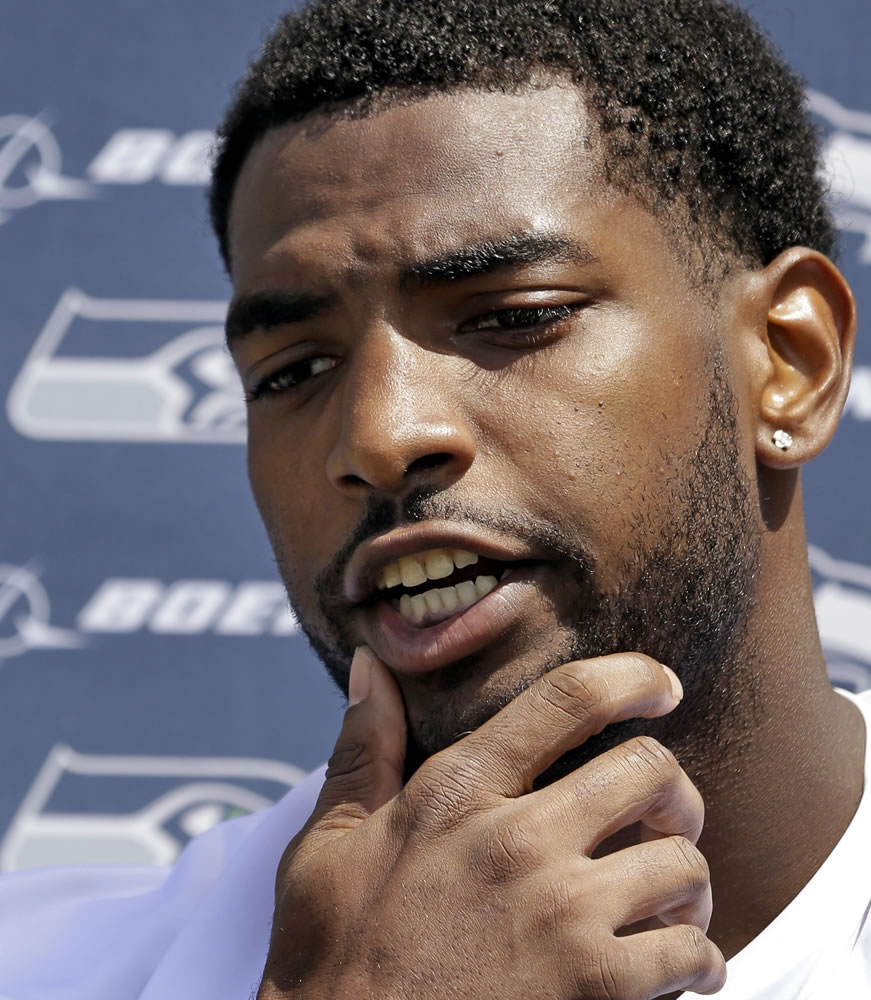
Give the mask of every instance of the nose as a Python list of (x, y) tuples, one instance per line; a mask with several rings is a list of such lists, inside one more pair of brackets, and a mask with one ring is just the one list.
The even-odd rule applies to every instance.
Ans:
[(432, 351), (389, 329), (368, 332), (363, 343), (347, 361), (339, 398), (340, 412), (338, 436), (327, 458), (327, 477), (335, 488), (354, 498), (374, 491), (397, 496), (423, 484), (444, 488), (461, 477), (473, 463), (476, 454), (475, 433), (459, 405), (462, 377), (457, 378), (457, 357)]

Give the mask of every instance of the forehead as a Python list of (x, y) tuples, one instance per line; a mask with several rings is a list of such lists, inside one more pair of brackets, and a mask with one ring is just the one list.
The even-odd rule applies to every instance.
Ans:
[(559, 228), (561, 214), (607, 197), (595, 151), (595, 133), (579, 91), (574, 86), (556, 84), (515, 94), (463, 91), (432, 96), (359, 118), (317, 115), (269, 131), (250, 153), (240, 174), (230, 212), (230, 250), (236, 287), (267, 277), (270, 261), (297, 249), (304, 259), (306, 244), (329, 245), (334, 258), (413, 260), (489, 234), (494, 228), (511, 231)]

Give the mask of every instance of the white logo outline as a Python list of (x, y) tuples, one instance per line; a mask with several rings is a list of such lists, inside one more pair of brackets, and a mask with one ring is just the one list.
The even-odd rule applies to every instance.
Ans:
[[(246, 438), (246, 416), (241, 387), (224, 344), (225, 301), (112, 299), (94, 298), (75, 288), (66, 288), (33, 345), (11, 387), (7, 399), (7, 418), (20, 434), (37, 439), (212, 444), (241, 444)], [(76, 319), (118, 324), (121, 330), (125, 323), (191, 323), (193, 328), (171, 339), (150, 354), (139, 357), (57, 357), (58, 349)], [(216, 375), (215, 357), (227, 365), (223, 377), (213, 382), (212, 391), (195, 403), (190, 383), (174, 371), (177, 366), (199, 354), (208, 351), (210, 363), (197, 367), (200, 376)]]
[(87, 644), (85, 637), (77, 631), (57, 627), (50, 624), (50, 604), (47, 592), (40, 582), (34, 565), (16, 566), (2, 564), (0, 568), (0, 622), (18, 599), (23, 597), (28, 607), (28, 613), (15, 619), (13, 623), (16, 632), (10, 637), (0, 637), (0, 665), (5, 660), (36, 649), (67, 649), (80, 648)]
[[(101, 837), (106, 844), (124, 844), (144, 855), (146, 864), (170, 865), (184, 845), (161, 826), (166, 818), (204, 797), (232, 804), (250, 813), (271, 806), (272, 800), (244, 786), (232, 783), (232, 779), (264, 780), (292, 788), (306, 775), (304, 771), (291, 763), (263, 758), (95, 754), (79, 752), (60, 743), (50, 750), (0, 842), (0, 872), (17, 871), (37, 863), (32, 854), (40, 852), (40, 838), (52, 848), (53, 843), (63, 849), (63, 845), (79, 854), (83, 848), (92, 853), (87, 863), (107, 863), (99, 855)], [(134, 777), (191, 779), (158, 796), (141, 809), (122, 814), (43, 811), (64, 773), (95, 777)], [(71, 863), (62, 857), (54, 861), (43, 856), (38, 863)]]
[[(31, 117), (17, 114), (0, 115), (0, 224), (6, 221), (17, 211), (46, 200), (88, 200), (98, 196), (98, 189), (88, 181), (65, 176), (61, 172), (62, 156), (59, 144), (41, 114)], [(12, 186), (9, 182), (15, 171), (34, 150), (38, 156), (38, 162), (24, 170), (28, 183)]]

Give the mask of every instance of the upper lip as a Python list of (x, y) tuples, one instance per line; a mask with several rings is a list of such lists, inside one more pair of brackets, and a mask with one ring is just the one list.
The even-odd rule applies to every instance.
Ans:
[(442, 522), (417, 524), (392, 530), (363, 543), (357, 548), (349, 562), (343, 577), (343, 595), (350, 603), (359, 604), (370, 598), (377, 590), (377, 579), (380, 572), (386, 565), (403, 557), (438, 548), (456, 548), (463, 549), (494, 560), (513, 562), (541, 559), (546, 556), (542, 551), (518, 539), (509, 539), (481, 528)]

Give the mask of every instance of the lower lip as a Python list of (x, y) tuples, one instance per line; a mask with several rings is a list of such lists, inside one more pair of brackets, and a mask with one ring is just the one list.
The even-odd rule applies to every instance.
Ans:
[(377, 655), (394, 670), (406, 673), (422, 673), (445, 666), (476, 653), (514, 626), (528, 603), (533, 577), (539, 566), (529, 565), (513, 571), (488, 594), (466, 609), (444, 621), (426, 628), (417, 628), (405, 620), (389, 601), (380, 601), (372, 609), (375, 619), (369, 644)]

